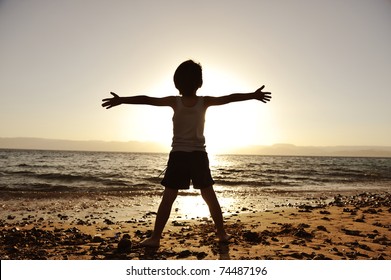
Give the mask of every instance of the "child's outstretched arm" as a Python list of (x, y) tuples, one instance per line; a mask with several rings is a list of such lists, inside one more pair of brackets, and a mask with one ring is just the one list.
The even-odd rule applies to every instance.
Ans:
[(175, 97), (171, 96), (159, 98), (152, 97), (141, 95), (138, 96), (122, 97), (119, 96), (113, 92), (110, 93), (114, 96), (111, 98), (107, 98), (102, 100), (103, 104), (102, 103), (102, 107), (105, 107), (107, 109), (123, 104), (140, 104), (144, 105), (161, 106), (168, 106), (173, 107), (175, 104)]
[(205, 97), (205, 102), (206, 106), (215, 106), (227, 104), (233, 102), (243, 101), (255, 99), (261, 101), (265, 103), (271, 100), (271, 93), (269, 92), (264, 92), (262, 91), (265, 86), (264, 85), (258, 89), (254, 92), (250, 93), (236, 93), (228, 95), (217, 97), (210, 97), (212, 96)]

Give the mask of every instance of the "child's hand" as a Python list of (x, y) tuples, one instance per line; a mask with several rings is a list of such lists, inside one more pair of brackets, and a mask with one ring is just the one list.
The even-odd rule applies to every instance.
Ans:
[(108, 98), (101, 100), (105, 103), (102, 104), (102, 107), (106, 107), (106, 109), (109, 109), (113, 107), (121, 104), (121, 98), (116, 94), (112, 92), (110, 92), (113, 96), (112, 98)]
[(271, 97), (271, 93), (269, 92), (262, 92), (262, 90), (265, 86), (264, 85), (258, 89), (254, 92), (255, 96), (256, 96), (255, 99), (259, 100), (265, 103), (270, 101)]

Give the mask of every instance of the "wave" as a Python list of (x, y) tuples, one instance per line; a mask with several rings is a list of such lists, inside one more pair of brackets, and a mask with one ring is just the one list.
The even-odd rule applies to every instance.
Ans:
[[(28, 151), (3, 151), (0, 160), (0, 190), (25, 191), (30, 190), (43, 191), (75, 192), (79, 191), (148, 192), (155, 190), (161, 190), (160, 182), (162, 179), (160, 167), (166, 166), (166, 155), (144, 154), (100, 153)], [(239, 189), (236, 187), (249, 187), (254, 189), (269, 187), (306, 187), (339, 184), (354, 184), (378, 182), (391, 183), (391, 159), (364, 158), (279, 157), (245, 156), (232, 156), (218, 157), (211, 169), (213, 178), (217, 186), (232, 190)]]
[(102, 176), (98, 176), (87, 174), (78, 174), (56, 173), (39, 173), (31, 171), (23, 171), (19, 171), (5, 172), (2, 174), (11, 175), (16, 175), (20, 177), (28, 177), (33, 179), (37, 179), (50, 182), (51, 181), (63, 182), (68, 183), (79, 183), (83, 182), (98, 183), (110, 185), (115, 185), (113, 184), (122, 185), (130, 185), (126, 180), (117, 178), (113, 178), (113, 176), (108, 176), (106, 177)]
[(9, 185), (0, 185), (0, 192), (10, 193), (31, 192), (56, 192), (60, 193), (65, 192), (71, 193), (104, 192), (125, 192), (142, 193), (155, 192), (162, 189), (160, 186), (160, 188), (149, 184), (141, 184), (130, 186), (121, 186), (117, 185), (113, 186), (98, 187), (90, 186), (80, 186), (76, 187), (74, 186), (54, 184), (44, 183), (29, 183), (25, 184), (20, 184), (11, 186)]

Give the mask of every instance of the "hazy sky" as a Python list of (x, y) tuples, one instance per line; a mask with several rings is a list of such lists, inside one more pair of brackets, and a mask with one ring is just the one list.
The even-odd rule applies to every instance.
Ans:
[(36, 137), (77, 140), (156, 141), (170, 144), (172, 134), (171, 109), (145, 106), (124, 106), (106, 110), (101, 107), (101, 99), (108, 97), (111, 90), (121, 95), (147, 94), (154, 96), (176, 95), (177, 91), (173, 85), (172, 76), (176, 68), (181, 62), (190, 58), (200, 62), (204, 69), (204, 87), (199, 91), (199, 95), (220, 95), (235, 92), (249, 92), (264, 84), (274, 97), (269, 105), (254, 101), (208, 109), (206, 131), (207, 143), (212, 149), (233, 145), (287, 143), (299, 145), (391, 145), (391, 0), (358, 0), (204, 1), (164, 1), (30, 0), (0, 0), (0, 137)]

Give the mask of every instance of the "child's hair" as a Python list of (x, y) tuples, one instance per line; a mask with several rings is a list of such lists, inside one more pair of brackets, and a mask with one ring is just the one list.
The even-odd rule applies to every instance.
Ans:
[(190, 94), (202, 86), (203, 82), (202, 77), (202, 68), (200, 64), (195, 62), (192, 60), (187, 60), (179, 65), (174, 74), (174, 81), (175, 87), (179, 90), (181, 94), (185, 95)]

